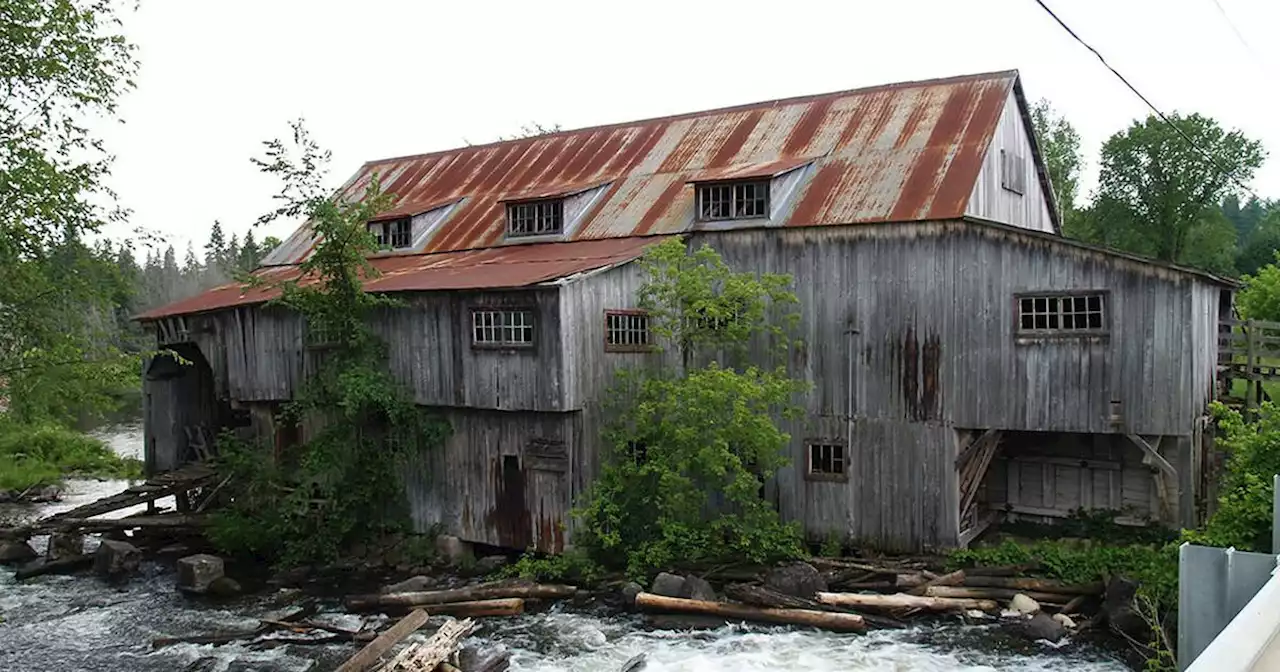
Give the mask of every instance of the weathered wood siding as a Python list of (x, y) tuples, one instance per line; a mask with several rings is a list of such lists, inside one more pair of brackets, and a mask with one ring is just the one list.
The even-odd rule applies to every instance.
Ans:
[[(1015, 93), (1011, 91), (1006, 101), (1002, 115), (983, 162), (982, 167), (970, 197), (966, 215), (1024, 228), (1050, 232), (1053, 228), (1048, 202), (1039, 178), (1029, 139), (1031, 131), (1023, 120)], [(1021, 157), (1023, 193), (1019, 194), (1002, 187), (1001, 151)]]
[(424, 533), (436, 527), (470, 541), (517, 549), (534, 548), (548, 552), (563, 550), (568, 539), (569, 514), (572, 504), (571, 484), (579, 462), (578, 413), (545, 413), (509, 412), (463, 409), (440, 409), (444, 417), (452, 424), (453, 434), (442, 448), (427, 451), (412, 461), (406, 473), (406, 488), (415, 529)]
[(216, 432), (219, 406), (215, 393), (212, 372), (203, 357), (193, 351), (194, 345), (175, 345), (175, 349), (192, 363), (183, 366), (168, 358), (152, 358), (145, 363), (143, 380), (144, 438), (144, 462), (149, 473), (174, 469), (195, 457), (190, 450), (185, 428), (203, 426)]

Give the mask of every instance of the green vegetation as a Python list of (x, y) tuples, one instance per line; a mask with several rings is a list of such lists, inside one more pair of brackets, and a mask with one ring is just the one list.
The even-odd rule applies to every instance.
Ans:
[(760, 562), (802, 555), (801, 533), (796, 525), (782, 522), (772, 505), (762, 497), (763, 482), (788, 461), (784, 451), (791, 438), (778, 427), (775, 418), (796, 416), (793, 398), (805, 388), (782, 368), (768, 371), (752, 366), (736, 368), (716, 362), (697, 364), (715, 354), (724, 362), (744, 361), (746, 346), (753, 340), (784, 353), (790, 344), (785, 331), (795, 322), (797, 300), (789, 290), (790, 277), (731, 272), (716, 253), (706, 245), (690, 254), (683, 240), (673, 239), (651, 248), (642, 261), (648, 279), (640, 293), (640, 304), (649, 311), (653, 332), (677, 349), (679, 365), (625, 371), (618, 376), (605, 440), (611, 450), (600, 475), (576, 515), (581, 523), (574, 542), (602, 565), (640, 577), (660, 569), (743, 560)]
[(1196, 114), (1170, 116), (1172, 123), (1209, 153), (1210, 160), (1189, 145), (1180, 132), (1153, 115), (1113, 135), (1103, 146), (1100, 159), (1099, 184), (1089, 203), (1077, 204), (1078, 179), (1083, 161), (1079, 136), (1072, 125), (1043, 100), (1032, 106), (1033, 128), (1063, 215), (1064, 235), (1089, 242), (1228, 275), (1253, 272), (1272, 259), (1280, 244), (1280, 213), (1273, 204), (1253, 198), (1242, 207), (1239, 198), (1241, 183), (1248, 183), (1266, 155), (1261, 143), (1233, 130), (1224, 130), (1215, 120)]
[(581, 549), (575, 548), (558, 555), (541, 556), (531, 552), (527, 552), (519, 558), (517, 562), (504, 568), (500, 574), (504, 577), (546, 582), (565, 582), (577, 585), (595, 585), (603, 576), (604, 568)]
[(220, 442), (221, 469), (233, 478), (234, 506), (218, 515), (210, 536), (225, 552), (252, 555), (287, 566), (331, 561), (347, 548), (406, 528), (408, 520), (401, 479), (405, 458), (441, 444), (449, 428), (440, 420), (426, 416), (391, 374), (386, 363), (385, 345), (367, 325), (373, 311), (400, 305), (392, 299), (363, 291), (363, 281), (377, 274), (365, 257), (376, 249), (376, 241), (364, 224), (388, 206), (391, 198), (374, 178), (358, 201), (339, 201), (321, 186), (328, 157), (309, 136), (300, 121), (293, 124), (293, 147), (279, 140), (267, 141), (265, 158), (255, 160), (262, 170), (283, 180), (279, 207), (259, 220), (264, 223), (278, 217), (307, 218), (319, 241), (312, 256), (300, 265), (304, 282), (294, 280), (279, 285), (283, 295), (275, 303), (298, 312), (306, 321), (312, 356), (322, 356), (321, 364), (276, 421), (299, 426), (307, 434), (303, 444), (284, 448), (282, 453), (226, 438)]
[(100, 441), (69, 429), (55, 425), (15, 425), (0, 422), (0, 465), (0, 489), (21, 492), (38, 486), (54, 484), (66, 476), (105, 478), (137, 478), (141, 476), (142, 464), (137, 460), (119, 457)]
[(1184, 532), (1184, 539), (1197, 544), (1260, 552), (1269, 552), (1271, 548), (1273, 505), (1274, 475), (1280, 474), (1280, 411), (1272, 403), (1265, 403), (1260, 407), (1256, 421), (1247, 424), (1238, 412), (1215, 402), (1213, 409), (1220, 431), (1219, 444), (1230, 456), (1220, 484), (1219, 506), (1202, 530)]

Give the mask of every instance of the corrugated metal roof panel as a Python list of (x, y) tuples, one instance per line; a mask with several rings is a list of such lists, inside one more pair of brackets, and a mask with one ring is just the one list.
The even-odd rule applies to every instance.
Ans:
[[(509, 245), (495, 248), (422, 255), (379, 257), (371, 262), (381, 275), (365, 283), (367, 291), (382, 292), (520, 288), (634, 260), (648, 247), (662, 239), (649, 237), (575, 242)], [(279, 296), (279, 291), (260, 288), (247, 288), (240, 283), (230, 283), (143, 314), (136, 319), (151, 320), (175, 315), (196, 313), (264, 302)], [(297, 278), (297, 266), (260, 269), (255, 275), (274, 283)]]
[[(777, 225), (803, 226), (953, 218), (962, 215), (1005, 101), (1018, 75), (1010, 71), (874, 87), (573, 131), (368, 163), (350, 180), (342, 193), (356, 198), (375, 172), (386, 190), (398, 196), (392, 213), (409, 214), (465, 197), (447, 222), (413, 251), (431, 253), (490, 247), (501, 243), (505, 228), (504, 200), (568, 193), (611, 183), (601, 203), (586, 214), (573, 235), (576, 239), (614, 238), (686, 231), (693, 225), (693, 186), (688, 183), (715, 175), (734, 177), (753, 176), (763, 169), (814, 163), (813, 176), (800, 186), (795, 205)], [(304, 258), (311, 246), (290, 244), (270, 261), (288, 264)]]

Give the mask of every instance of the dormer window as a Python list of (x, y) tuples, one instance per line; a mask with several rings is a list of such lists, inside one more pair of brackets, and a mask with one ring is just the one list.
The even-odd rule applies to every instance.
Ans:
[(769, 179), (737, 182), (701, 184), (697, 185), (697, 217), (699, 221), (708, 221), (767, 218), (769, 214)]
[(563, 232), (564, 210), (564, 199), (548, 199), (542, 200), (507, 204), (508, 224), (508, 237), (518, 237), (549, 235), (557, 235)]
[(407, 217), (391, 220), (372, 222), (368, 223), (368, 230), (374, 235), (379, 248), (401, 249), (410, 247), (412, 243), (412, 219)]

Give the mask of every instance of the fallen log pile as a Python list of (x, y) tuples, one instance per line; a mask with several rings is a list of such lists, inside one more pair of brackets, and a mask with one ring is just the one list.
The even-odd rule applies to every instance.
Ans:
[[(407, 609), (425, 607), (430, 611), (432, 606), (459, 603), (493, 603), (505, 601), (509, 604), (511, 599), (562, 599), (571, 597), (578, 591), (575, 586), (498, 582), (457, 589), (349, 596), (344, 602), (347, 609), (354, 611), (369, 611), (391, 609)], [(510, 615), (506, 614), (477, 614), (464, 615)]]
[(798, 609), (767, 608), (738, 604), (668, 597), (641, 592), (636, 598), (636, 605), (640, 610), (660, 612), (682, 612), (702, 614), (758, 622), (812, 626), (835, 631), (858, 632), (865, 630), (866, 624), (862, 616), (856, 614)]

